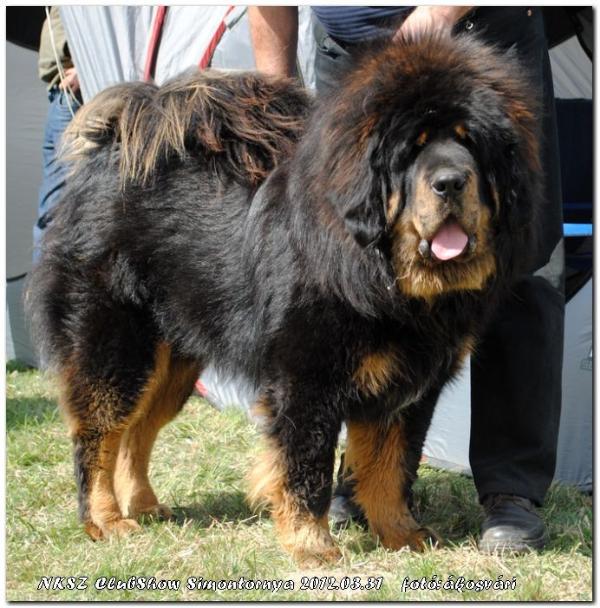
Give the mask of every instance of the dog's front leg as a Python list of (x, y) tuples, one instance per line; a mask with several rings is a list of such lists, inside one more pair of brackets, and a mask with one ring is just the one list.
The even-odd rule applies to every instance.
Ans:
[(341, 555), (329, 532), (328, 513), (331, 497), (335, 451), (341, 420), (334, 408), (324, 405), (323, 393), (313, 399), (308, 399), (304, 390), (293, 395), (289, 394), (283, 399), (276, 399), (273, 392), (261, 399), (259, 405), (265, 419), (266, 448), (261, 454), (250, 475), (251, 488), (250, 499), (254, 504), (262, 502), (269, 504), (281, 544), (302, 565), (312, 567), (338, 560)]
[(434, 532), (419, 525), (412, 515), (412, 485), (416, 478), (423, 445), (439, 393), (437, 387), (418, 402), (412, 404), (393, 416), (370, 420), (358, 419), (347, 419), (347, 445), (344, 463), (346, 469), (344, 475), (353, 487), (353, 498), (365, 515), (371, 529), (379, 538), (384, 547), (395, 550), (405, 547), (420, 551), (431, 543), (440, 543), (439, 539)]
[(354, 499), (363, 511), (374, 534), (378, 536), (385, 547), (392, 549), (398, 549), (407, 546), (415, 550), (422, 550), (425, 537), (411, 514), (407, 493), (406, 464), (407, 449), (403, 423), (400, 419), (393, 422), (383, 421), (361, 421), (347, 420), (348, 435), (345, 462), (346, 470), (345, 475), (353, 485)]

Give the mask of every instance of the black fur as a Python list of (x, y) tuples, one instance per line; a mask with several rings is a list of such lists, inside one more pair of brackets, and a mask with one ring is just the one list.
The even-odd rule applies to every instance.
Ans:
[[(78, 368), (77, 382), (104, 383), (120, 397), (110, 412), (97, 414), (75, 399), (74, 413), (90, 431), (128, 417), (153, 366), (153, 357), (158, 342), (170, 344), (174, 356), (216, 365), (247, 377), (257, 386), (270, 413), (267, 431), (285, 455), (288, 488), (301, 506), (318, 517), (326, 513), (330, 499), (334, 451), (342, 420), (391, 421), (405, 419), (408, 436), (407, 479), (412, 484), (433, 406), (444, 383), (456, 373), (465, 338), (477, 335), (527, 254), (538, 193), (535, 122), (515, 60), (468, 39), (433, 39), (420, 42), (407, 41), (370, 53), (335, 95), (323, 100), (313, 109), (295, 153), (285, 149), (261, 163), (271, 173), (262, 183), (246, 171), (235, 126), (228, 133), (226, 150), (210, 149), (197, 129), (198, 117), (187, 125), (182, 149), (162, 147), (144, 180), (123, 179), (123, 141), (118, 116), (80, 159), (46, 235), (43, 255), (29, 282), (28, 299), (36, 337), (46, 362), (60, 373), (71, 364)], [(462, 144), (475, 161), (483, 205), (490, 209), (489, 247), (497, 266), (480, 290), (447, 289), (423, 299), (404, 292), (397, 280), (398, 221), (419, 203), (412, 195), (411, 168), (427, 146), (415, 145), (420, 132), (443, 133), (460, 121), (469, 135)], [(369, 395), (359, 388), (353, 376), (365, 354), (393, 347), (405, 364), (382, 391)], [(304, 125), (311, 104), (289, 83), (272, 88), (279, 112)], [(210, 97), (202, 98), (203, 119), (218, 139), (228, 106), (239, 102), (230, 94), (218, 104)], [(215, 90), (274, 87), (256, 74), (212, 80)], [(160, 112), (157, 88), (141, 85), (132, 89), (147, 112), (148, 126)], [(393, 218), (386, 216), (386, 204), (394, 192), (401, 192), (401, 203)], [(244, 148), (254, 158), (262, 158), (261, 135)], [(491, 189), (497, 190), (500, 211), (495, 216)], [(299, 134), (276, 133), (288, 144)], [(264, 112), (258, 104), (248, 104), (247, 113)], [(186, 76), (191, 84), (212, 76)], [(444, 268), (449, 274), (458, 262), (451, 261)]]

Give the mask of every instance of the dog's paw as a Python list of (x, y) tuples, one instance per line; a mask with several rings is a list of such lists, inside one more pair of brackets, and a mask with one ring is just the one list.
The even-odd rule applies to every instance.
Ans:
[(174, 517), (173, 511), (166, 505), (161, 503), (156, 503), (158, 504), (136, 509), (135, 516), (139, 519), (143, 520), (147, 518), (161, 520), (168, 520)]
[(301, 567), (309, 569), (316, 569), (335, 564), (341, 560), (342, 554), (338, 547), (333, 542), (330, 546), (311, 549), (307, 547), (296, 548), (292, 552), (292, 556), (295, 562)]
[(105, 537), (124, 537), (131, 533), (140, 531), (141, 527), (137, 521), (133, 519), (121, 519), (105, 524), (102, 528)]
[(84, 530), (93, 541), (103, 540), (104, 536), (101, 529), (97, 525), (92, 522), (87, 521), (84, 525)]
[(86, 532), (94, 541), (101, 540), (113, 537), (123, 537), (128, 535), (131, 533), (140, 531), (141, 527), (137, 521), (133, 519), (118, 519), (116, 520), (104, 523), (100, 526), (92, 522), (86, 522), (84, 527)]
[(297, 563), (306, 568), (317, 568), (329, 564), (335, 563), (341, 559), (342, 555), (332, 537), (326, 524), (327, 519), (318, 522), (308, 521), (297, 527), (292, 532), (282, 537), (283, 546), (292, 556)]
[(384, 533), (379, 535), (382, 545), (386, 548), (393, 550), (399, 550), (406, 547), (414, 551), (421, 552), (428, 548), (435, 547), (441, 545), (441, 539), (434, 531), (426, 527), (410, 528), (396, 526), (389, 529)]

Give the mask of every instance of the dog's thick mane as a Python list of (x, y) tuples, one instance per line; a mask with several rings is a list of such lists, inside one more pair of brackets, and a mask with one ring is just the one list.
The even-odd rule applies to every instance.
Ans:
[(132, 184), (145, 184), (173, 162), (188, 156), (197, 156), (200, 162), (208, 163), (220, 174), (225, 173), (242, 183), (255, 186), (287, 156), (304, 130), (304, 122), (310, 106), (309, 96), (290, 81), (265, 77), (254, 73), (227, 73), (210, 70), (201, 72), (193, 70), (175, 78), (161, 86), (139, 82), (120, 84), (104, 90), (82, 108), (70, 125), (64, 137), (64, 157), (75, 164), (90, 157), (102, 146), (117, 146), (120, 152), (119, 171), (122, 187)]
[[(379, 41), (366, 48), (363, 58), (335, 90), (318, 101), (290, 167), (290, 200), (298, 200), (299, 216), (308, 217), (311, 227), (298, 233), (304, 240), (298, 247), (314, 256), (313, 266), (327, 266), (330, 286), (358, 309), (367, 314), (389, 307), (392, 300), (398, 301), (398, 295), (391, 287), (394, 278), (386, 261), (388, 240), (396, 216), (386, 217), (385, 208), (394, 191), (402, 193), (404, 175), (417, 152), (415, 142), (420, 133), (446, 127), (461, 119), (469, 126), (482, 171), (490, 182), (498, 187), (502, 205), (499, 222), (502, 227), (497, 241), (498, 279), (509, 280), (526, 264), (527, 254), (535, 249), (535, 215), (539, 206), (540, 178), (537, 109), (529, 90), (527, 73), (513, 52), (493, 47), (472, 36), (447, 36), (433, 33), (416, 40), (406, 38), (393, 43)], [(336, 233), (336, 238), (315, 238), (324, 225)]]

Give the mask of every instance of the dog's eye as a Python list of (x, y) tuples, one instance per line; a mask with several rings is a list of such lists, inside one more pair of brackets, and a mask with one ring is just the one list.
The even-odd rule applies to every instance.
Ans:
[(457, 135), (459, 139), (464, 140), (467, 138), (468, 132), (466, 127), (463, 123), (459, 123), (454, 126), (454, 131), (456, 135)]
[(416, 145), (420, 147), (423, 147), (426, 143), (429, 136), (429, 134), (427, 130), (423, 130), (419, 135), (416, 140)]

